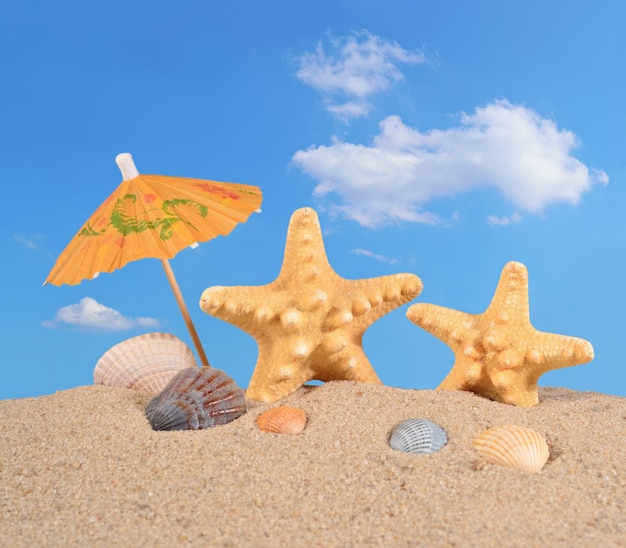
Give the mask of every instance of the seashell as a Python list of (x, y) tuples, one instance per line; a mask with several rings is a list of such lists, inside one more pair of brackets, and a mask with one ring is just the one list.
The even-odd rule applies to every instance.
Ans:
[(219, 369), (191, 367), (180, 371), (174, 376), (160, 394), (150, 400), (144, 410), (153, 430), (196, 430), (228, 423), (245, 413), (247, 409), (244, 391), (227, 375)]
[(108, 349), (98, 361), (94, 369), (94, 384), (98, 384), (121, 387), (155, 393), (161, 392), (174, 375), (180, 370), (197, 366), (193, 352), (184, 342), (171, 334), (160, 332), (139, 335), (125, 340)]
[(418, 454), (426, 454), (436, 452), (446, 444), (448, 440), (445, 430), (438, 425), (428, 420), (420, 418), (411, 418), (400, 422), (392, 432), (389, 442), (390, 447), (395, 450)]
[(545, 438), (539, 433), (529, 428), (511, 425), (487, 429), (474, 439), (474, 447), (482, 457), (492, 463), (526, 472), (537, 472), (541, 470), (549, 458), (549, 449)]
[(268, 410), (259, 415), (257, 419), (257, 425), (262, 431), (281, 434), (299, 434), (304, 430), (307, 419), (307, 415), (303, 410), (296, 407), (286, 406), (280, 406)]

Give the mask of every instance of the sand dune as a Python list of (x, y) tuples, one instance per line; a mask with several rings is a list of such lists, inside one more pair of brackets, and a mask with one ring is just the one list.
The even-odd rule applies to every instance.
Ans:
[[(201, 431), (153, 432), (142, 411), (151, 395), (102, 386), (84, 386), (43, 397), (0, 401), (0, 546), (168, 546), (185, 544), (227, 546), (557, 546), (626, 546), (626, 398), (554, 388), (541, 388), (539, 406), (523, 408), (493, 402), (470, 393), (402, 389), (344, 381), (303, 388), (278, 403), (300, 406), (310, 416), (305, 432), (294, 437), (259, 432), (255, 420), (259, 413), (271, 406), (251, 401), (248, 413), (228, 425)], [(487, 427), (516, 423), (540, 431), (548, 440), (552, 458), (541, 472), (529, 475), (484, 462), (472, 448), (473, 437)], [(387, 442), (394, 425), (408, 417), (424, 417), (442, 426), (448, 432), (449, 444), (433, 455), (411, 455), (391, 450)]]

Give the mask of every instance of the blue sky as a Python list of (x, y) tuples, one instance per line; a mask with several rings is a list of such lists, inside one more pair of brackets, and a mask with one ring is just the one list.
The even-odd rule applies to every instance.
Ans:
[(453, 352), (404, 316), (410, 303), (427, 302), (478, 314), (488, 307), (504, 264), (516, 259), (529, 269), (531, 320), (536, 329), (588, 339), (596, 349), (593, 362), (545, 374), (539, 384), (626, 396), (626, 373), (622, 355), (626, 298), (625, 83), (623, 61), (626, 8), (621, 2), (570, 2), (565, 10), (557, 2), (523, 2), (301, 1), (161, 2), (112, 1), (97, 4), (63, 0), (56, 2), (7, 3), (0, 10), (1, 119), (0, 178), (3, 182), (2, 369), (0, 399), (37, 396), (93, 382), (93, 365), (108, 348), (129, 337), (148, 331), (167, 331), (192, 344), (158, 260), (146, 259), (75, 286), (41, 286), (56, 259), (84, 222), (121, 180), (114, 156), (130, 151), (140, 172), (252, 184), (263, 188), (263, 209), (228, 235), (182, 251), (171, 262), (210, 361), (247, 387), (258, 353), (251, 336), (199, 310), (201, 291), (213, 285), (261, 285), (273, 281), (280, 270), (288, 221), (294, 210), (308, 205), (318, 211), (330, 264), (342, 277), (354, 279), (404, 272), (418, 274), (425, 286), (417, 299), (381, 318), (364, 335), (364, 349), (383, 383), (403, 388), (434, 389), (453, 366)]

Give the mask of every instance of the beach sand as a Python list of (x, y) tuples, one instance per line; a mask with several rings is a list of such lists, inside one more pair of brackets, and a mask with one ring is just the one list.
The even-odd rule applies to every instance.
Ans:
[[(84, 386), (41, 397), (0, 401), (0, 546), (170, 546), (175, 545), (264, 546), (626, 546), (626, 398), (557, 388), (540, 388), (540, 404), (528, 409), (494, 402), (467, 392), (398, 389), (386, 386), (342, 381), (304, 388), (272, 405), (250, 401), (249, 412), (230, 424), (201, 431), (154, 432), (142, 411), (151, 395), (119, 388)], [(473, 437), (488, 427), (509, 424), (528, 426), (545, 435), (552, 455), (544, 470), (532, 475), (485, 462), (472, 447)], [(387, 443), (392, 429), (404, 418), (423, 417), (439, 424), (448, 432), (448, 444), (433, 455), (414, 455), (393, 451)], [(260, 432), (255, 418), (268, 407), (286, 404), (302, 407), (310, 417), (303, 434), (289, 436)]]

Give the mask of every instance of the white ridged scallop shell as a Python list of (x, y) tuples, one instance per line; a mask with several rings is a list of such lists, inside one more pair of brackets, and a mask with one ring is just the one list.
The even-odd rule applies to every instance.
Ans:
[(482, 457), (492, 463), (526, 472), (537, 472), (541, 470), (549, 458), (549, 447), (544, 437), (539, 433), (529, 428), (513, 425), (508, 425), (485, 430), (474, 439), (474, 447)]
[(425, 454), (432, 453), (439, 450), (447, 443), (448, 439), (445, 430), (438, 425), (425, 419), (419, 418), (411, 418), (401, 422), (396, 426), (391, 435), (389, 442), (390, 447), (395, 450), (419, 454)]
[(155, 393), (160, 392), (178, 371), (191, 367), (198, 367), (194, 355), (190, 348), (180, 339), (170, 334), (161, 332), (156, 332), (139, 335), (125, 340), (108, 349), (98, 361), (94, 369), (94, 384), (99, 384), (121, 387)]
[(148, 402), (145, 413), (154, 430), (196, 430), (226, 424), (245, 413), (247, 409), (245, 393), (231, 378), (219, 369), (193, 367), (178, 372), (170, 381), (163, 391)]

